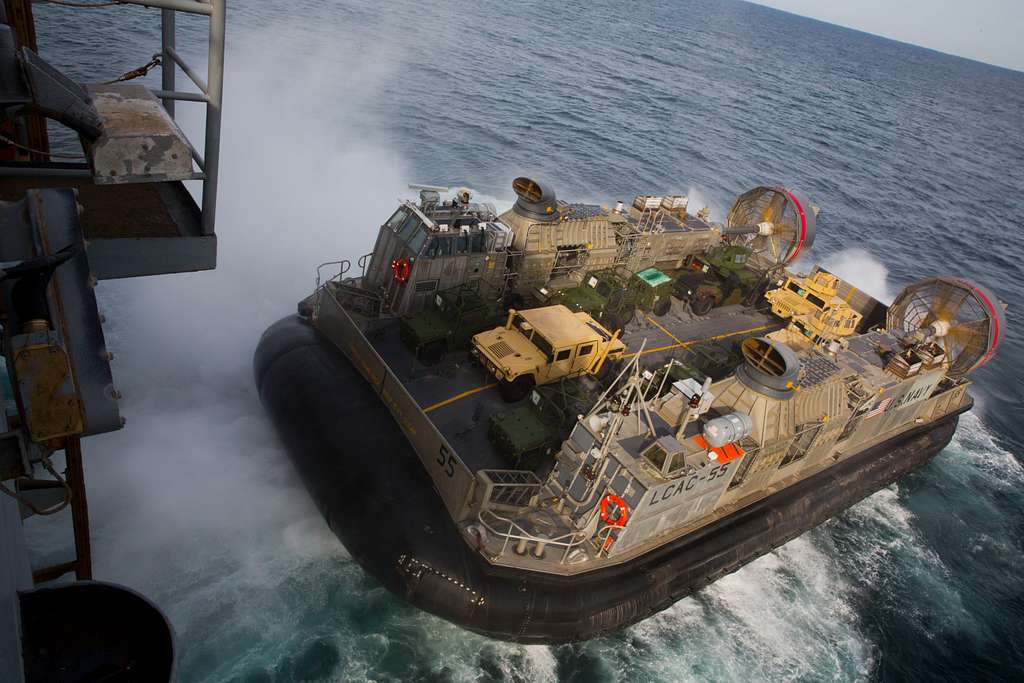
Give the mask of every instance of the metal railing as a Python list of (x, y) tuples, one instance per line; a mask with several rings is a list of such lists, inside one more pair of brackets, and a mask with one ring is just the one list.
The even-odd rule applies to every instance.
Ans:
[[(205, 102), (205, 139), (202, 155), (189, 140), (192, 157), (201, 172), (196, 178), (202, 181), (202, 204), (201, 227), (204, 235), (214, 234), (219, 168), (225, 41), (226, 0), (121, 0), (122, 3), (161, 9), (161, 42), (162, 74), (161, 89), (151, 91), (162, 100), (164, 107), (173, 120), (175, 116), (175, 101)], [(205, 80), (176, 50), (176, 31), (175, 18), (177, 12), (201, 15), (209, 18), (207, 70)], [(179, 67), (200, 91), (196, 93), (176, 90), (176, 72)]]
[[(484, 488), (477, 518), (478, 524), (503, 542), (497, 556), (504, 556), (510, 543), (523, 544), (533, 543), (540, 551), (549, 546), (563, 549), (558, 564), (564, 564), (573, 550), (589, 540), (594, 540), (599, 551), (605, 551), (610, 547), (609, 536), (618, 527), (606, 526), (595, 531), (589, 522), (581, 529), (575, 529), (567, 524), (565, 532), (558, 536), (546, 537), (530, 532), (507, 514), (511, 512), (528, 513), (537, 509), (530, 505), (542, 489), (542, 483), (533, 472), (522, 470), (479, 470), (476, 478)], [(599, 514), (594, 510), (593, 515)]]

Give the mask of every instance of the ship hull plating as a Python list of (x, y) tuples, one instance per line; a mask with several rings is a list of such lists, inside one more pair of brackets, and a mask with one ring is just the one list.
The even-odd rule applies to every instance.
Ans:
[(388, 589), (418, 607), (471, 630), (498, 639), (527, 643), (559, 643), (583, 640), (613, 632), (644, 619), (814, 527), (931, 460), (951, 439), (958, 421), (958, 412), (901, 434), (703, 528), (627, 562), (577, 576), (554, 576), (492, 565), (464, 542), (413, 450), (380, 399), (348, 360), (301, 318), (289, 316), (267, 330), (256, 351), (254, 363), (259, 394), (310, 493), (332, 529), (358, 563)]

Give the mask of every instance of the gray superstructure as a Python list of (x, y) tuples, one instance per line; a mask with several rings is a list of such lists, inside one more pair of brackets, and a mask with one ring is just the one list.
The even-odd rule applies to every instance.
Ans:
[[(216, 264), (215, 216), (219, 160), (225, 18), (225, 0), (123, 0), (122, 5), (141, 5), (158, 10), (162, 36), (153, 61), (109, 83), (76, 83), (45, 62), (38, 54), (30, 0), (5, 0), (0, 9), (0, 304), (8, 402), (0, 438), (0, 677), (5, 681), (120, 680), (169, 680), (175, 677), (174, 633), (160, 610), (146, 598), (124, 587), (93, 580), (81, 438), (123, 428), (117, 392), (94, 290), (100, 280), (210, 269)], [(21, 520), (70, 507), (74, 539), (73, 559), (51, 566), (31, 566)], [(207, 72), (201, 76), (175, 49), (175, 19), (180, 12), (208, 18)], [(205, 108), (204, 142), (190, 140), (175, 121), (175, 101), (201, 102)], [(61, 125), (80, 140), (81, 160), (65, 161), (69, 149), (50, 151), (48, 123)], [(162, 65), (162, 88), (152, 90), (132, 79)], [(177, 89), (176, 73), (180, 69), (193, 83), (196, 90)], [(198, 204), (184, 183), (193, 181), (201, 196)], [(100, 50), (104, 36), (90, 36)]]

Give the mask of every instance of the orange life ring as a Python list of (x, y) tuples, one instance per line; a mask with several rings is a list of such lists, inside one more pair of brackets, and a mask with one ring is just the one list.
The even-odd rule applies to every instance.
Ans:
[[(613, 494), (608, 494), (601, 500), (600, 513), (601, 519), (610, 526), (619, 527), (625, 526), (629, 515), (629, 510), (627, 504), (620, 496)], [(608, 511), (608, 506), (613, 504), (617, 507), (619, 514), (613, 519)]]
[(408, 281), (410, 276), (411, 268), (409, 260), (403, 257), (392, 261), (391, 265), (393, 273), (394, 280), (400, 283), (404, 283)]

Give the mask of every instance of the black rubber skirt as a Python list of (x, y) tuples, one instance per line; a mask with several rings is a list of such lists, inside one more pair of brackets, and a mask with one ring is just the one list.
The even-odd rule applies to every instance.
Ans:
[(468, 629), (498, 639), (527, 643), (561, 643), (593, 638), (638, 622), (810, 529), (927, 462), (950, 441), (959, 417), (955, 414), (884, 443), (698, 531), (626, 563), (573, 577), (561, 577), (493, 566), (463, 541), (414, 451), (385, 406), (348, 360), (303, 319), (292, 315), (267, 329), (255, 353), (254, 366), (259, 395), (313, 499), (333, 530), (359, 564), (388, 589), (414, 605)]

